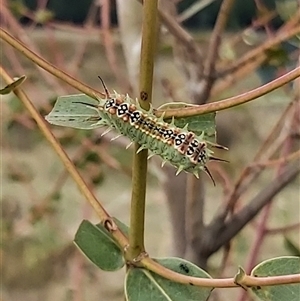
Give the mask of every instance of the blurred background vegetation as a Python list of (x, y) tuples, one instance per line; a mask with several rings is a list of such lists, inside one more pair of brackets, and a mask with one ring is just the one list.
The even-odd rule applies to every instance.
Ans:
[[(4, 96), (1, 110), (2, 134), (1, 144), (2, 162), (1, 172), (2, 186), (1, 198), (2, 206), (2, 255), (3, 284), (2, 291), (3, 301), (10, 300), (34, 301), (39, 300), (123, 300), (122, 287), (124, 271), (116, 273), (103, 273), (90, 264), (71, 243), (75, 232), (83, 217), (97, 223), (97, 218), (78, 192), (76, 186), (68, 177), (62, 165), (39, 131), (34, 121), (14, 95)], [(29, 47), (54, 64), (97, 89), (101, 90), (97, 75), (101, 75), (108, 87), (122, 93), (132, 92), (134, 98), (134, 83), (129, 80), (129, 73), (122, 45), (122, 34), (119, 30), (117, 3), (111, 0), (109, 7), (110, 32), (113, 48), (107, 48), (102, 31), (103, 21), (103, 8), (99, 1), (85, 0), (45, 0), (9, 0), (2, 3), (0, 24)], [(231, 163), (225, 166), (212, 166), (213, 173), (217, 175), (218, 185), (214, 188), (208, 179), (204, 178), (208, 200), (205, 204), (205, 223), (214, 217), (229, 191), (245, 166), (252, 163), (255, 154), (294, 97), (293, 85), (289, 85), (258, 100), (237, 108), (219, 113), (217, 118), (219, 142), (229, 147), (230, 151), (224, 155)], [(128, 141), (122, 138), (110, 143), (111, 136), (100, 137), (102, 130), (88, 131), (51, 127), (92, 189), (110, 214), (128, 224), (129, 212), (131, 163), (132, 151), (123, 149)], [(235, 2), (231, 11), (220, 52), (220, 64), (227, 66), (266, 40), (265, 26), (255, 27), (255, 21), (266, 13), (274, 13), (267, 25), (274, 32), (289, 20), (295, 11), (295, 1), (266, 0), (262, 1), (245, 0)], [(287, 254), (299, 255), (299, 178), (276, 198), (276, 205), (272, 209), (263, 242), (256, 261)], [(151, 256), (167, 256), (178, 253), (175, 249), (172, 232), (174, 225), (168, 209), (165, 184), (169, 177), (165, 169), (161, 169), (159, 160), (150, 161), (146, 229), (146, 247)], [(42, 115), (48, 114), (57, 96), (78, 92), (41, 71), (1, 40), (2, 62), (12, 77), (25, 74), (28, 78), (22, 86)], [(254, 70), (243, 76), (237, 78), (225, 89), (209, 99), (214, 100), (241, 93), (270, 81), (297, 65), (299, 43), (297, 39), (290, 39), (277, 47), (270, 49), (266, 59)], [(176, 100), (189, 102), (189, 89), (184, 75), (173, 55), (172, 36), (162, 28), (160, 35), (154, 87), (154, 106)], [(208, 271), (215, 277), (231, 277), (236, 271), (238, 265), (246, 266), (249, 261), (249, 252), (257, 233), (260, 220), (257, 216), (234, 240), (226, 257), (221, 249), (208, 259)], [(177, 3), (178, 16), (183, 18), (181, 25), (189, 31), (205, 53), (209, 46), (209, 41), (222, 1), (213, 1), (203, 9), (184, 20), (184, 12), (198, 1), (183, 0)], [(238, 208), (273, 179), (274, 171), (268, 168), (240, 201)], [(212, 300), (241, 300), (240, 291), (217, 291)], [(110, 59), (108, 49), (112, 49), (114, 57)], [(296, 145), (291, 150), (299, 150), (299, 140)], [(294, 136), (298, 135), (296, 126)]]
[[(71, 22), (78, 24), (82, 24), (86, 18), (90, 7), (93, 1), (91, 0), (77, 0), (74, 6), (72, 0), (48, 0), (45, 8), (52, 14), (56, 20)], [(233, 6), (228, 24), (229, 29), (239, 28), (249, 26), (257, 12), (256, 6), (254, 0), (246, 0), (242, 1), (236, 1)], [(217, 16), (219, 11), (222, 0), (217, 0), (213, 1), (208, 1), (212, 3), (195, 14), (183, 23), (185, 27), (200, 29), (198, 28), (206, 29), (213, 28)], [(35, 11), (38, 7), (39, 0), (9, 0), (10, 4), (15, 14), (21, 16), (20, 21), (25, 24), (29, 20), (21, 13), (25, 10)], [(181, 13), (199, 1), (195, 0), (186, 0), (182, 1), (178, 1), (178, 13)], [(111, 1), (111, 7), (110, 16), (113, 24), (117, 25), (116, 1)], [(271, 10), (276, 8), (276, 0), (265, 0), (263, 2), (267, 9)], [(274, 26), (278, 26), (282, 24), (282, 19), (278, 16), (272, 21)], [(102, 22), (99, 18), (97, 22)]]

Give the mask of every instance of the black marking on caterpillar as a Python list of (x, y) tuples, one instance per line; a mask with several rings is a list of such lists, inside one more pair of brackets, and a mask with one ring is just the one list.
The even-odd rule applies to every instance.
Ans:
[[(188, 130), (187, 124), (182, 128), (176, 127), (173, 119), (171, 123), (167, 123), (163, 120), (163, 116), (158, 118), (154, 114), (153, 108), (147, 111), (141, 108), (138, 102), (133, 100), (127, 95), (121, 95), (115, 92), (111, 95), (106, 87), (102, 79), (99, 77), (104, 88), (106, 97), (102, 98), (96, 94), (98, 102), (93, 100), (85, 102), (79, 100), (72, 103), (79, 103), (91, 108), (95, 113), (83, 109), (83, 114), (78, 111), (72, 111), (72, 108), (68, 109), (67, 103), (62, 101), (54, 110), (59, 110), (51, 115), (51, 113), (45, 118), (51, 123), (66, 126), (89, 129), (104, 126), (108, 126), (115, 129), (121, 134), (140, 145), (138, 152), (144, 149), (149, 149), (152, 153), (160, 156), (163, 160), (162, 165), (168, 162), (177, 168), (176, 175), (183, 171), (194, 174), (197, 178), (200, 170), (207, 173), (215, 185), (214, 179), (205, 164), (210, 160), (226, 161), (213, 156), (213, 151), (210, 149), (214, 147), (225, 149), (225, 147), (209, 142), (204, 139), (204, 133), (198, 136), (193, 132)], [(78, 123), (72, 123), (76, 119), (78, 118)]]
[[(182, 171), (193, 173), (197, 177), (200, 170), (204, 171), (209, 175), (215, 186), (215, 182), (211, 174), (205, 164), (210, 160), (226, 161), (225, 160), (212, 156), (213, 152), (207, 146), (216, 147), (223, 148), (225, 147), (208, 142), (203, 139), (203, 135), (197, 136), (192, 132), (187, 130), (187, 124), (183, 129), (179, 128), (174, 125), (174, 120), (169, 124), (163, 121), (163, 117), (157, 118), (153, 113), (153, 108), (148, 111), (144, 110), (139, 106), (138, 102), (134, 103), (128, 96), (120, 95), (116, 93), (111, 96), (102, 79), (99, 76), (105, 91), (106, 99), (98, 98), (99, 102), (98, 108), (100, 117), (109, 125), (113, 127), (122, 134), (141, 145), (139, 151), (143, 149), (148, 149), (157, 155), (161, 156), (163, 160), (169, 162), (177, 168), (177, 175)], [(143, 93), (141, 91), (141, 98)]]

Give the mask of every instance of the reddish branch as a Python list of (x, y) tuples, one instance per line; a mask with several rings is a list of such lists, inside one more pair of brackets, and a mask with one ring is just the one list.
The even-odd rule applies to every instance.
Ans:
[[(300, 165), (295, 164), (295, 165), (290, 166), (277, 178), (269, 184), (262, 190), (239, 211), (232, 216), (228, 221), (220, 220), (216, 219), (208, 226), (206, 234), (203, 240), (202, 256), (208, 257), (230, 241), (236, 234), (260, 212), (262, 208), (272, 201), (273, 197), (277, 195), (280, 191), (296, 178), (300, 171)], [(218, 239), (214, 238), (218, 237)]]

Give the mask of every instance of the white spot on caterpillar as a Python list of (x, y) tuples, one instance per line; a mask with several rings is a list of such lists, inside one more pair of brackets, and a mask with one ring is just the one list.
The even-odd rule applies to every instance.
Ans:
[(155, 154), (162, 157), (162, 168), (167, 161), (177, 168), (176, 176), (183, 171), (191, 173), (198, 177), (198, 173), (203, 170), (212, 178), (210, 173), (205, 164), (210, 160), (225, 161), (212, 156), (213, 152), (210, 148), (214, 147), (226, 149), (225, 147), (209, 142), (204, 139), (204, 131), (197, 137), (193, 131), (188, 131), (188, 123), (182, 128), (176, 127), (174, 117), (170, 124), (163, 121), (163, 115), (158, 119), (153, 113), (153, 107), (148, 111), (143, 110), (138, 104), (127, 95), (121, 95), (116, 92), (111, 96), (108, 91), (106, 99), (102, 99), (97, 95), (97, 101), (85, 95), (76, 95), (64, 97), (59, 97), (55, 107), (47, 117), (48, 122), (59, 125), (85, 129), (91, 129), (103, 126), (111, 126), (103, 132), (101, 136), (105, 135), (114, 127), (120, 134), (110, 140), (112, 141), (123, 135), (131, 139), (131, 143), (125, 148), (129, 148), (133, 142), (140, 144), (137, 154), (144, 149), (148, 149), (152, 152), (148, 157), (149, 160)]

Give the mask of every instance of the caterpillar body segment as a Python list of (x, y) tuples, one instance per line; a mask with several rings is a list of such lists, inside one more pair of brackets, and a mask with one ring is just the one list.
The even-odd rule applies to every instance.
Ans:
[(227, 149), (204, 139), (204, 132), (198, 136), (192, 131), (188, 131), (188, 123), (182, 128), (175, 126), (174, 117), (170, 123), (163, 121), (163, 115), (157, 118), (152, 107), (147, 111), (141, 108), (138, 102), (132, 99), (127, 95), (121, 95), (117, 93), (110, 94), (102, 80), (106, 96), (104, 99), (96, 94), (96, 100), (85, 95), (81, 94), (71, 96), (61, 96), (58, 100), (50, 114), (46, 116), (46, 120), (50, 123), (62, 126), (66, 126), (83, 129), (92, 129), (105, 126), (110, 128), (102, 134), (107, 133), (112, 128), (132, 141), (137, 143), (141, 146), (139, 150), (145, 149), (149, 149), (153, 154), (158, 155), (162, 158), (162, 167), (167, 161), (177, 168), (177, 174), (183, 171), (194, 174), (197, 178), (200, 171), (206, 172), (214, 183), (214, 181), (206, 165), (209, 160), (226, 161), (213, 156), (213, 152), (210, 148), (216, 148)]
[(100, 117), (121, 134), (127, 137), (132, 141), (142, 145), (138, 151), (144, 149), (148, 149), (153, 153), (162, 157), (163, 160), (169, 162), (177, 168), (177, 173), (183, 171), (192, 173), (198, 176), (198, 172), (202, 170), (207, 172), (211, 176), (207, 171), (206, 164), (210, 159), (210, 156), (214, 161), (218, 158), (212, 157), (213, 151), (208, 148), (208, 143), (203, 139), (203, 135), (196, 136), (195, 134), (187, 129), (187, 125), (183, 128), (179, 128), (174, 125), (174, 119), (171, 124), (164, 122), (162, 118), (158, 118), (153, 114), (153, 110), (147, 111), (140, 108), (128, 95), (112, 94), (105, 99), (98, 98), (99, 102), (98, 108)]

